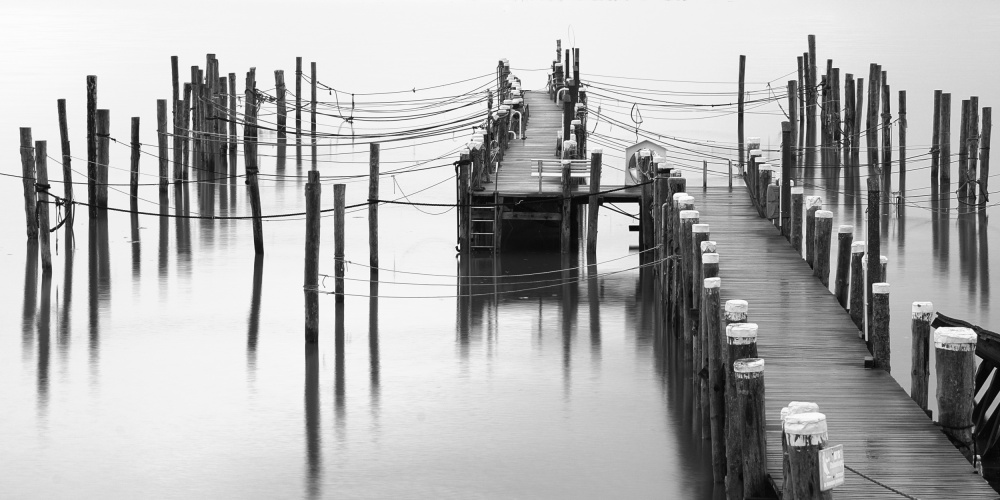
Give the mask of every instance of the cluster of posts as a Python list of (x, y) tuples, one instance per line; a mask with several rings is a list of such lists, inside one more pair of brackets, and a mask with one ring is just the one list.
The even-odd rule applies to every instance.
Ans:
[[(587, 151), (586, 142), (587, 91), (585, 86), (581, 85), (579, 60), (580, 54), (580, 48), (566, 49), (564, 57), (560, 40), (556, 40), (556, 59), (552, 61), (548, 84), (549, 97), (556, 103), (563, 103), (563, 126), (556, 138), (556, 155), (566, 159), (582, 159)], [(566, 67), (573, 69), (571, 75)]]

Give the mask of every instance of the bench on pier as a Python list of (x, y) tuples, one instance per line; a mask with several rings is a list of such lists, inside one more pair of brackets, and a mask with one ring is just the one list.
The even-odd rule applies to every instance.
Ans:
[(562, 166), (563, 162), (568, 162), (570, 166), (570, 181), (572, 186), (581, 184), (583, 180), (589, 178), (590, 174), (590, 160), (536, 159), (529, 160), (535, 164), (535, 170), (531, 172), (531, 177), (538, 177), (538, 191), (542, 192), (542, 180), (545, 178), (554, 178), (561, 181), (562, 173)]

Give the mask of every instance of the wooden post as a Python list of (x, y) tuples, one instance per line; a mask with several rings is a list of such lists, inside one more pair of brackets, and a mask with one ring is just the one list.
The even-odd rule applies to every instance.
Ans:
[(968, 212), (968, 198), (967, 191), (968, 169), (968, 142), (970, 118), (970, 101), (966, 99), (961, 101), (961, 117), (960, 119), (958, 165), (958, 190), (957, 194), (959, 210), (959, 214)]
[(982, 119), (980, 168), (978, 184), (978, 189), (980, 194), (978, 206), (980, 213), (985, 213), (987, 207), (989, 170), (990, 148), (991, 122), (991, 107), (984, 107), (982, 111)]
[(345, 249), (345, 214), (346, 184), (334, 184), (334, 241), (335, 279), (335, 302), (342, 303), (344, 299)]
[(785, 432), (785, 422), (788, 416), (806, 413), (818, 412), (818, 407), (817, 403), (792, 401), (786, 407), (781, 409), (780, 418), (782, 445), (782, 454), (783, 482), (781, 490), (783, 495), (790, 499), (795, 498), (794, 494), (789, 487), (790, 479), (790, 466), (787, 440)]
[(966, 187), (967, 201), (965, 207), (967, 212), (973, 212), (976, 205), (977, 191), (976, 177), (979, 147), (979, 100), (977, 96), (972, 96), (970, 100), (968, 142), (968, 157)]
[[(888, 372), (891, 372), (890, 357), (890, 338), (889, 283), (880, 282), (871, 284), (873, 296), (872, 302), (873, 308), (873, 322), (870, 328), (870, 338), (875, 368), (881, 368)], [(873, 267), (870, 261), (868, 267)]]
[(804, 188), (797, 186), (790, 188), (791, 204), (791, 231), (790, 240), (793, 247), (800, 256), (803, 255), (802, 243), (803, 237), (803, 206)]
[(251, 67), (247, 73), (245, 89), (245, 114), (244, 137), (244, 158), (247, 184), (253, 220), (253, 228), (255, 253), (259, 255), (264, 253), (261, 217), (261, 208), (257, 178), (258, 169), (257, 162), (257, 135), (256, 124), (257, 114), (255, 68)]
[[(58, 117), (61, 141), (62, 169), (64, 188), (64, 199), (66, 207), (65, 224), (67, 233), (71, 233), (74, 217), (73, 192), (70, 144), (68, 133), (68, 124), (65, 99), (58, 99), (57, 103)], [(984, 118), (984, 129), (987, 123)], [(984, 116), (988, 108), (984, 108)], [(988, 140), (986, 144), (988, 147)]]
[[(872, 176), (867, 179), (868, 189), (868, 203), (867, 220), (868, 226), (867, 255), (872, 256), (880, 256), (880, 205), (879, 201), (880, 195), (878, 178)], [(872, 321), (872, 291), (871, 284), (883, 281), (880, 265), (868, 265), (866, 271), (867, 278), (865, 290), (867, 307), (866, 322), (869, 341)]]
[[(700, 375), (704, 364), (705, 356), (701, 329), (700, 302), (703, 285), (702, 268), (702, 255), (701, 244), (710, 238), (709, 224), (691, 223), (691, 251), (686, 257), (690, 259), (691, 284), (689, 292), (691, 300), (686, 304), (687, 314), (686, 329), (691, 330), (694, 363), (693, 368), (693, 381), (700, 409), (709, 402), (701, 397), (706, 393), (703, 386), (707, 387), (707, 382)], [(703, 437), (707, 436), (705, 430), (703, 426)]]
[[(708, 327), (709, 316), (710, 312), (706, 305), (706, 298), (708, 290), (704, 287), (705, 280), (709, 278), (717, 278), (719, 274), (719, 268), (716, 242), (707, 240), (698, 245), (701, 252), (698, 281), (704, 285), (699, 289), (698, 323), (700, 350), (700, 356), (696, 366), (696, 378), (699, 382), (702, 423), (702, 439), (712, 440), (711, 401), (711, 387), (709, 377), (710, 363), (710, 341), (709, 336), (712, 331)], [(716, 317), (720, 317), (720, 311), (718, 307), (713, 311)], [(716, 325), (715, 332), (719, 331), (718, 325)], [(707, 254), (709, 262), (704, 259)], [(724, 464), (722, 473), (724, 476)]]
[[(641, 188), (639, 213), (640, 233), (640, 246), (641, 250), (647, 250), (655, 244), (653, 240), (653, 224), (651, 214), (651, 209), (653, 204), (652, 189), (652, 185), (646, 183), (652, 180), (651, 176), (647, 174), (652, 169), (652, 158), (651, 151), (647, 149), (643, 149), (639, 151), (639, 162), (640, 180), (643, 184)], [(640, 262), (645, 262), (648, 257), (647, 253), (643, 253)]]
[(318, 295), (319, 259), (321, 235), (320, 217), (321, 207), (321, 186), (318, 170), (308, 171), (308, 180), (305, 187), (306, 207), (305, 269), (304, 274), (305, 306), (305, 338), (306, 344), (314, 344), (318, 343), (319, 327), (319, 310)]
[(98, 208), (106, 210), (108, 206), (108, 191), (110, 152), (110, 121), (109, 110), (98, 109), (97, 114), (97, 199)]
[(37, 178), (36, 185), (38, 208), (37, 214), (38, 222), (38, 238), (40, 246), (43, 274), (51, 273), (52, 265), (51, 257), (49, 212), (48, 208), (49, 198), (48, 192), (50, 188), (48, 181), (47, 164), (47, 141), (35, 141), (35, 166)]
[(881, 174), (883, 185), (882, 190), (886, 195), (885, 203), (888, 203), (888, 198), (892, 192), (891, 176), (892, 168), (892, 140), (891, 136), (892, 129), (890, 87), (886, 82), (886, 72), (881, 72), (882, 86), (882, 111), (881, 115), (882, 123), (882, 165)]
[(902, 90), (898, 92), (899, 106), (898, 116), (899, 116), (898, 136), (899, 148), (899, 194), (905, 198), (906, 186), (906, 131), (907, 127), (906, 114), (906, 91)]
[(561, 167), (561, 193), (562, 199), (560, 204), (562, 208), (561, 213), (560, 249), (562, 254), (566, 255), (570, 252), (571, 244), (571, 229), (572, 225), (571, 214), (570, 184), (571, 180), (570, 174), (571, 164), (569, 160), (563, 160)]
[(940, 136), (939, 140), (940, 154), (940, 184), (950, 184), (951, 176), (951, 131), (950, 127), (951, 115), (951, 93), (942, 93), (941, 97), (940, 120)]
[[(379, 267), (378, 232), (378, 206), (379, 192), (380, 148), (379, 143), (369, 143), (370, 155), (369, 162), (370, 166), (369, 187), (369, 202), (368, 206), (369, 226), (370, 267), (374, 269)], [(462, 211), (468, 211), (468, 209), (463, 207)]]
[(800, 413), (788, 415), (783, 422), (784, 438), (788, 442), (789, 465), (789, 474), (788, 487), (782, 494), (798, 500), (833, 500), (832, 490), (821, 491), (819, 452), (827, 447), (828, 435), (825, 415), (821, 413)]
[(850, 284), (850, 270), (854, 227), (850, 225), (841, 225), (838, 230), (838, 242), (837, 265), (835, 284), (835, 294), (839, 303), (845, 310), (848, 309), (849, 303), (848, 291)]
[(752, 323), (746, 323), (748, 308), (747, 302), (742, 300), (729, 300), (726, 304), (726, 352), (723, 360), (726, 372), (726, 388), (725, 392), (726, 404), (725, 431), (727, 473), (726, 478), (726, 498), (732, 500), (744, 500), (743, 475), (743, 439), (746, 423), (740, 411), (736, 386), (736, 379), (733, 360), (756, 357), (757, 353), (756, 341), (757, 325)]
[(937, 383), (938, 423), (949, 438), (960, 446), (960, 450), (967, 459), (972, 459), (972, 430), (973, 422), (972, 418), (975, 392), (975, 351), (978, 339), (976, 333), (970, 328), (943, 327), (936, 329), (934, 334)]
[(229, 93), (229, 156), (229, 174), (234, 177), (234, 183), (237, 172), (237, 156), (238, 152), (237, 135), (237, 123), (236, 106), (237, 102), (236, 91), (236, 77), (235, 73), (229, 73), (228, 77)]
[(814, 253), (815, 251), (813, 266), (814, 276), (818, 277), (820, 281), (825, 287), (829, 287), (830, 265), (830, 254), (832, 235), (833, 216), (832, 211), (820, 210), (815, 213), (815, 234)]
[(184, 180), (184, 171), (182, 158), (183, 150), (181, 135), (182, 122), (183, 110), (185, 103), (178, 99), (173, 105), (172, 115), (174, 119), (172, 139), (172, 149), (173, 179), (176, 184)]
[(96, 218), (98, 212), (97, 191), (98, 173), (97, 162), (97, 78), (94, 74), (86, 76), (87, 92), (87, 102), (86, 106), (87, 112), (87, 155), (88, 195), (89, 213), (91, 218)]
[(693, 302), (691, 295), (693, 278), (692, 273), (693, 268), (692, 263), (693, 242), (692, 226), (698, 222), (700, 214), (695, 210), (680, 210), (679, 215), (679, 225), (678, 230), (680, 242), (679, 256), (682, 268), (681, 277), (680, 301), (682, 334), (684, 349), (684, 362), (691, 362), (694, 358), (694, 339), (692, 330), (691, 309)]
[(939, 172), (941, 153), (940, 149), (942, 114), (942, 90), (934, 90), (933, 107), (932, 139), (931, 156), (931, 179), (933, 183), (937, 183), (939, 179)]
[(22, 127), (20, 130), (20, 152), (22, 167), (22, 178), (27, 234), (28, 240), (34, 240), (38, 238), (38, 221), (36, 216), (37, 204), (37, 196), (35, 187), (36, 179), (35, 171), (36, 165), (34, 146), (32, 142), (31, 127)]
[(274, 70), (277, 100), (277, 121), (276, 125), (277, 133), (277, 151), (276, 168), (279, 173), (284, 172), (286, 161), (287, 127), (287, 116), (285, 90), (284, 74), (283, 70)]
[(911, 378), (911, 397), (924, 411), (928, 413), (928, 399), (930, 332), (931, 324), (934, 314), (933, 304), (929, 302), (912, 302), (912, 309), (911, 328), (912, 342), (911, 355), (912, 359)]
[(744, 116), (745, 106), (745, 75), (746, 55), (740, 55), (739, 62), (738, 89), (738, 149), (740, 173), (745, 171), (746, 154), (744, 149), (745, 145)]
[[(193, 104), (191, 99), (192, 91), (192, 83), (185, 83), (183, 87), (184, 97), (184, 112), (182, 116), (183, 139), (182, 144), (183, 149), (182, 154), (182, 158), (184, 173), (184, 180), (188, 179), (190, 164), (190, 145), (192, 137), (191, 130), (191, 117)], [(230, 114), (231, 119), (235, 120), (234, 112)], [(231, 139), (231, 143), (235, 143), (235, 139)], [(235, 122), (230, 125), (235, 127)]]
[[(603, 159), (603, 150), (600, 148), (595, 148), (591, 152), (590, 191), (591, 195), (588, 202), (587, 254), (588, 252), (588, 258), (592, 256), (596, 258), (596, 251), (598, 228), (598, 216), (600, 205), (600, 201), (597, 194), (600, 190), (601, 175), (601, 171)], [(595, 259), (589, 259), (593, 263)]]
[(822, 199), (818, 196), (808, 196), (806, 199), (806, 221), (805, 234), (806, 260), (810, 267), (814, 269), (815, 249), (815, 216), (816, 212), (822, 209)]
[[(710, 407), (713, 473), (714, 483), (724, 484), (727, 469), (725, 447), (725, 365), (723, 360), (720, 324), (720, 295), (721, 279), (717, 277), (708, 277), (704, 279), (705, 299), (705, 330), (708, 343), (708, 368), (710, 400), (706, 402)], [(718, 253), (711, 253), (703, 255), (703, 262), (706, 267), (711, 265), (718, 266)]]
[[(861, 132), (861, 120), (863, 115), (865, 87), (864, 86), (864, 78), (858, 77), (856, 80), (855, 92), (856, 90), (854, 121), (851, 158), (852, 168), (852, 183), (859, 183), (860, 181), (860, 154), (861, 150), (860, 146)], [(859, 190), (860, 186), (855, 184), (855, 189)]]
[[(791, 122), (782, 122), (782, 148), (781, 171), (780, 216), (780, 222), (781, 234), (790, 242), (791, 232), (791, 193), (794, 168), (794, 155), (792, 149), (795, 139), (794, 135), (796, 118), (793, 112)], [(789, 81), (790, 100), (794, 95), (795, 81)], [(790, 102), (790, 106), (795, 103)]]
[(866, 245), (864, 241), (854, 241), (851, 246), (850, 305), (849, 312), (852, 320), (861, 333), (862, 337), (865, 329), (864, 316), (864, 288), (865, 279), (862, 262), (865, 254), (865, 249)]
[(311, 76), (310, 81), (311, 87), (310, 114), (311, 136), (311, 163), (313, 171), (317, 169), (317, 120), (316, 116), (317, 106), (317, 69), (316, 62), (311, 62)]
[(734, 361), (738, 414), (743, 420), (742, 450), (744, 490), (745, 497), (763, 497), (767, 495), (768, 485), (766, 466), (766, 443), (765, 420), (764, 360), (759, 358), (745, 358)]
[(137, 214), (139, 167), (140, 159), (141, 155), (139, 135), (140, 117), (131, 117), (131, 140), (130, 144), (131, 148), (130, 167), (130, 209), (133, 214)]
[(296, 74), (295, 97), (296, 101), (295, 106), (295, 134), (296, 166), (301, 168), (302, 164), (302, 57), (296, 57)]
[(816, 166), (816, 131), (817, 109), (817, 78), (816, 55), (816, 42), (815, 35), (808, 35), (808, 56), (806, 76), (807, 77), (806, 90), (807, 101), (806, 106), (807, 121), (806, 124), (805, 167), (811, 170)]
[(855, 86), (853, 73), (846, 73), (845, 78), (844, 94), (843, 149), (842, 155), (844, 170), (843, 168), (846, 189), (848, 193), (854, 193), (857, 187), (854, 183), (853, 166), (852, 160), (856, 102), (855, 101)]
[(866, 126), (866, 140), (868, 155), (868, 171), (869, 177), (875, 177), (878, 170), (879, 161), (878, 152), (878, 125), (879, 93), (880, 85), (879, 78), (880, 74), (878, 65), (872, 62), (870, 66), (868, 96), (869, 99), (868, 104)]
[(164, 98), (156, 101), (157, 109), (157, 127), (158, 147), (159, 169), (159, 186), (160, 192), (166, 192), (168, 183), (168, 172), (167, 139), (167, 102)]

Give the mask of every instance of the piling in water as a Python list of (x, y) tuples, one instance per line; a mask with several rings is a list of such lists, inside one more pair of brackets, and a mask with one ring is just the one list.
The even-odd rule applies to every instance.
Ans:
[(163, 99), (156, 100), (157, 118), (158, 156), (159, 164), (159, 188), (161, 192), (167, 192), (168, 181), (169, 164), (167, 138), (167, 101)]
[(35, 141), (36, 182), (35, 187), (37, 194), (38, 207), (37, 214), (39, 230), (38, 237), (40, 246), (43, 274), (51, 273), (52, 266), (50, 242), (49, 219), (49, 185), (47, 167), (47, 141)]
[(833, 216), (832, 212), (824, 210), (820, 210), (815, 213), (815, 233), (813, 270), (814, 274), (825, 287), (829, 287), (830, 265), (830, 249), (832, 234)]
[(27, 127), (23, 127), (19, 129), (20, 145), (20, 153), (22, 168), (22, 178), (27, 234), (28, 240), (34, 240), (38, 238), (38, 225), (36, 216), (37, 204), (37, 197), (35, 187), (36, 178), (35, 171), (35, 152), (32, 137), (31, 128)]
[(264, 253), (261, 219), (261, 207), (257, 177), (258, 173), (257, 158), (257, 138), (256, 121), (257, 117), (255, 68), (251, 67), (247, 74), (246, 80), (245, 95), (246, 122), (244, 126), (244, 154), (246, 179), (252, 214), (253, 229), (255, 253), (259, 255)]
[[(708, 341), (708, 375), (711, 437), (712, 443), (713, 481), (718, 484), (724, 483), (726, 473), (725, 436), (725, 367), (722, 356), (722, 336), (720, 326), (720, 295), (721, 279), (717, 277), (709, 277), (704, 279), (705, 299), (704, 303), (705, 317), (705, 334)], [(718, 267), (718, 253), (703, 254), (703, 265)]]
[[(97, 114), (97, 180), (96, 186), (97, 190), (97, 194), (96, 198), (99, 209), (106, 210), (108, 207), (108, 195), (110, 151), (110, 117), (109, 110), (98, 109)], [(165, 155), (161, 155), (161, 176), (163, 171), (162, 159)], [(166, 101), (163, 99), (164, 107)]]
[(944, 432), (967, 458), (971, 461), (973, 457), (972, 442), (973, 411), (975, 390), (975, 350), (978, 338), (976, 333), (970, 328), (961, 328), (943, 327), (936, 330), (934, 334), (937, 383), (938, 423)]
[(277, 134), (277, 148), (276, 169), (279, 173), (284, 171), (286, 164), (287, 124), (286, 96), (285, 87), (284, 74), (283, 70), (275, 70), (274, 72), (276, 89), (275, 90), (277, 98), (277, 120), (276, 124)]
[(335, 280), (335, 301), (341, 304), (344, 300), (345, 248), (345, 210), (346, 184), (334, 184), (334, 246)]
[(939, 144), (940, 148), (940, 184), (950, 184), (951, 176), (951, 130), (950, 126), (951, 120), (951, 93), (943, 93), (941, 97), (940, 132)]
[(835, 284), (835, 295), (839, 303), (844, 309), (848, 309), (849, 303), (848, 291), (850, 284), (850, 270), (854, 227), (850, 225), (841, 225), (838, 230), (838, 241), (837, 264)]
[(694, 338), (692, 329), (691, 308), (693, 301), (691, 294), (693, 279), (692, 251), (693, 245), (692, 226), (699, 222), (699, 212), (695, 210), (683, 210), (679, 212), (680, 254), (680, 259), (682, 266), (682, 280), (680, 293), (682, 298), (681, 305), (682, 336), (683, 340), (685, 361), (694, 361)]
[[(61, 142), (62, 164), (62, 170), (64, 186), (64, 194), (63, 198), (67, 208), (64, 216), (67, 234), (72, 232), (74, 213), (75, 212), (73, 203), (74, 197), (73, 190), (70, 145), (68, 130), (68, 124), (65, 99), (57, 99), (57, 105), (59, 126)], [(986, 112), (987, 107), (984, 111), (984, 117)]]
[(318, 291), (319, 259), (321, 235), (320, 219), (321, 205), (321, 187), (318, 171), (313, 170), (308, 173), (308, 179), (305, 187), (306, 209), (306, 226), (304, 280), (305, 302), (305, 343), (314, 344), (318, 343), (319, 325), (319, 314)]
[(794, 499), (794, 495), (789, 488), (790, 478), (790, 466), (788, 450), (788, 442), (785, 431), (785, 421), (788, 416), (806, 413), (818, 412), (818, 404), (810, 402), (802, 402), (794, 401), (780, 411), (780, 423), (781, 427), (783, 483), (781, 490), (785, 498)]
[(853, 322), (863, 337), (864, 327), (864, 286), (865, 278), (863, 268), (863, 260), (865, 253), (865, 241), (854, 241), (851, 246), (850, 301), (849, 313)]
[(89, 74), (86, 78), (87, 99), (86, 103), (87, 137), (87, 157), (88, 195), (89, 213), (91, 218), (95, 218), (98, 212), (97, 193), (97, 182), (98, 177), (97, 164), (97, 77)]
[(764, 360), (759, 358), (745, 358), (734, 361), (738, 414), (743, 419), (742, 450), (744, 493), (745, 497), (764, 497), (769, 489), (766, 470), (766, 443), (765, 420)]
[(792, 246), (800, 256), (803, 254), (802, 246), (803, 234), (803, 218), (804, 188), (796, 186), (790, 189), (791, 199), (791, 224), (790, 241)]
[(931, 145), (931, 161), (930, 174), (932, 183), (937, 183), (939, 179), (939, 172), (941, 152), (940, 148), (941, 132), (942, 110), (942, 90), (935, 90), (933, 100), (932, 140)]
[(139, 166), (141, 154), (141, 146), (139, 138), (140, 117), (131, 117), (131, 141), (130, 145), (131, 149), (130, 168), (130, 209), (133, 214), (137, 214), (138, 194)]
[(601, 171), (603, 152), (602, 148), (596, 148), (591, 151), (590, 178), (590, 191), (591, 195), (588, 202), (587, 252), (589, 261), (593, 263), (596, 256), (596, 251), (598, 228), (598, 213), (600, 205), (598, 197), (595, 193), (600, 192)]
[(785, 438), (788, 444), (789, 464), (789, 478), (784, 495), (799, 500), (833, 500), (832, 490), (821, 491), (819, 454), (820, 450), (825, 449), (829, 441), (825, 414), (814, 412), (787, 415), (783, 423)]
[(929, 302), (913, 302), (911, 324), (912, 345), (911, 354), (912, 358), (911, 379), (911, 397), (924, 411), (928, 412), (929, 353), (930, 349), (930, 328), (934, 313), (933, 304)]
[(805, 234), (806, 256), (806, 261), (811, 268), (814, 268), (815, 252), (815, 215), (817, 211), (822, 210), (822, 198), (818, 196), (808, 196), (806, 199)]
[[(379, 143), (370, 143), (369, 160), (370, 171), (369, 180), (369, 202), (368, 206), (369, 226), (369, 237), (370, 267), (374, 269), (379, 267), (378, 222), (378, 204), (379, 194), (380, 148)], [(463, 211), (469, 210), (463, 207)]]
[(725, 307), (726, 333), (726, 343), (723, 361), (726, 370), (725, 393), (725, 419), (726, 467), (726, 498), (732, 500), (740, 500), (744, 499), (743, 474), (743, 440), (745, 421), (739, 409), (733, 360), (756, 357), (757, 353), (756, 341), (757, 333), (757, 324), (747, 323), (748, 305), (744, 300), (728, 300)]
[(891, 372), (890, 359), (890, 338), (889, 283), (872, 283), (873, 322), (870, 337), (875, 368), (880, 368)]

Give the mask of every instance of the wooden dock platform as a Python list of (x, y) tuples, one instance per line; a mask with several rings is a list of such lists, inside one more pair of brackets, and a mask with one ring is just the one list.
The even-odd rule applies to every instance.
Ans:
[[(719, 243), (722, 300), (743, 299), (749, 302), (749, 321), (759, 324), (758, 351), (767, 364), (764, 371), (767, 426), (767, 469), (777, 488), (782, 484), (781, 439), (779, 421), (780, 410), (791, 401), (815, 401), (827, 418), (831, 445), (843, 444), (845, 466), (916, 499), (995, 499), (999, 496), (890, 375), (882, 370), (864, 368), (864, 357), (869, 354), (847, 312), (839, 305), (834, 295), (812, 275), (812, 270), (769, 221), (759, 218), (745, 190), (723, 188), (691, 189), (702, 223), (710, 224), (711, 238)], [(848, 470), (845, 474), (845, 483), (834, 490), (835, 499), (895, 499), (908, 498)]]

